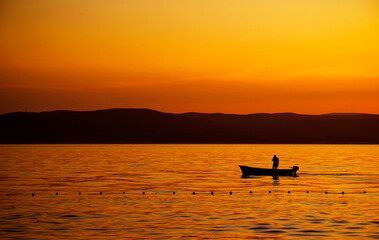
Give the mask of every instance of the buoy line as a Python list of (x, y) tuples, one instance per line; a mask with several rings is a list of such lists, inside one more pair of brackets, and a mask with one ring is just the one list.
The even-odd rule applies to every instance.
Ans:
[[(286, 191), (282, 190), (282, 191), (275, 190), (261, 191), (254, 191), (250, 190), (245, 192), (243, 191), (231, 192), (233, 191), (225, 192), (217, 192), (213, 191), (207, 192), (183, 191), (174, 191), (150, 190), (146, 190), (141, 192), (135, 191), (127, 192), (129, 191), (115, 192), (102, 192), (104, 191), (96, 192), (92, 191), (84, 192), (78, 191), (80, 192), (57, 192), (51, 194), (46, 192), (39, 193), (35, 192), (27, 194), (32, 197), (44, 195), (43, 196), (49, 195), (53, 196), (54, 195), (58, 197), (64, 195), (68, 193), (77, 194), (78, 196), (87, 195), (119, 195), (140, 194), (144, 195), (149, 194), (156, 194), (165, 195), (169, 194), (174, 195), (242, 195), (240, 194), (247, 195), (259, 195), (272, 194), (287, 193), (287, 195), (305, 194), (309, 195), (314, 194), (325, 194), (323, 195), (334, 194), (346, 195), (353, 194), (366, 194), (367, 191), (354, 192), (354, 191), (350, 192), (340, 191), (342, 192), (332, 191), (315, 191), (313, 192), (308, 190), (304, 191), (294, 191), (294, 192), (290, 190)], [(26, 195), (23, 193), (7, 193), (3, 195), (10, 197), (15, 196)]]

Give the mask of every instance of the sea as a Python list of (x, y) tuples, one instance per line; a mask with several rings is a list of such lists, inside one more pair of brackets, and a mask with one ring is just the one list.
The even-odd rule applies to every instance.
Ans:
[[(114, 145), (0, 145), (0, 239), (7, 239), (379, 239), (379, 145), (320, 145), (190, 144), (173, 144), (151, 145), (136, 144)], [(289, 168), (295, 165), (299, 167), (298, 176), (280, 176), (276, 178), (269, 176), (242, 177), (239, 165), (271, 168), (274, 153), (280, 158), (279, 168)]]

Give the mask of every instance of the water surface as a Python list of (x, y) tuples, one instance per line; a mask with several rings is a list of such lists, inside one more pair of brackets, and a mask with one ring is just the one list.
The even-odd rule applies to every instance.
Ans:
[[(50, 239), (159, 239), (165, 238), (190, 239), (228, 238), (233, 239), (316, 239), (379, 239), (379, 217), (378, 196), (379, 182), (378, 165), (379, 147), (375, 145), (0, 145), (0, 234), (1, 238)], [(271, 167), (274, 153), (280, 158), (279, 168), (287, 168), (297, 164), (300, 168), (298, 177), (281, 177), (274, 179), (269, 176), (242, 178), (238, 164), (260, 167)]]

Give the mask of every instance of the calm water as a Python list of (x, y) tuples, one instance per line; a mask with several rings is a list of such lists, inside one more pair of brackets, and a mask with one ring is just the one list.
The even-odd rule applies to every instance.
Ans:
[[(51, 239), (159, 239), (165, 238), (190, 239), (228, 238), (279, 239), (379, 239), (379, 177), (378, 168), (379, 146), (349, 145), (25, 145), (0, 145), (0, 238)], [(271, 167), (273, 154), (277, 154), (280, 159), (279, 169), (299, 165), (299, 177), (280, 177), (276, 180), (269, 176), (242, 178), (238, 164), (261, 167)]]

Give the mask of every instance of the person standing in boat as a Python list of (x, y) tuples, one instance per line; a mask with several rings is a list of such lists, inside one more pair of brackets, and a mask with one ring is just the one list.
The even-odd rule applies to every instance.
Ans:
[(273, 170), (276, 170), (279, 164), (279, 159), (275, 154), (272, 160), (273, 162)]

